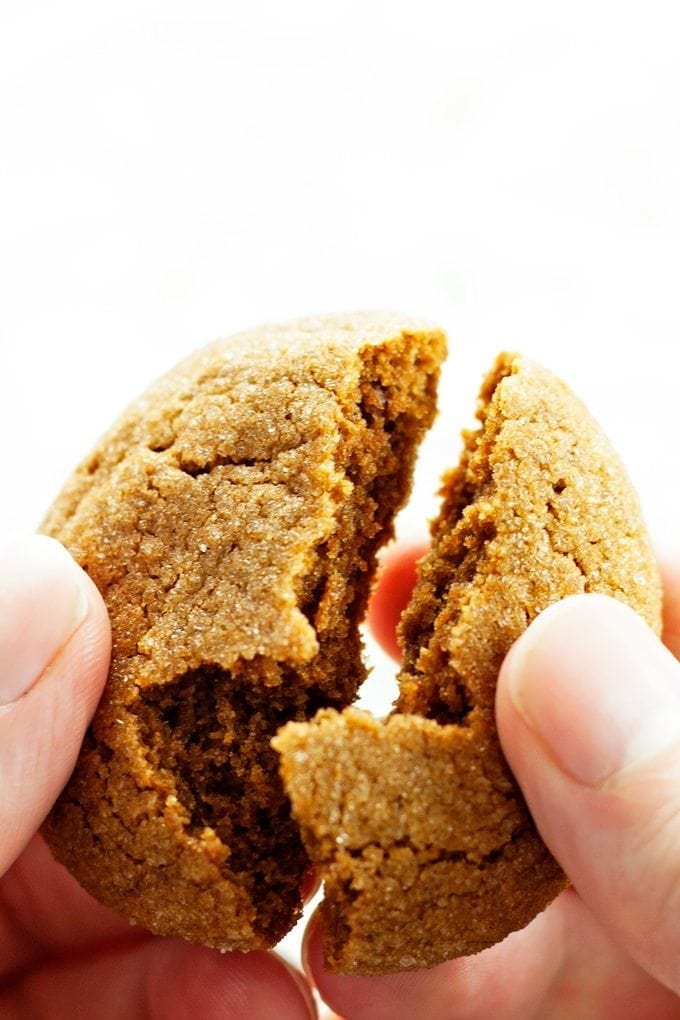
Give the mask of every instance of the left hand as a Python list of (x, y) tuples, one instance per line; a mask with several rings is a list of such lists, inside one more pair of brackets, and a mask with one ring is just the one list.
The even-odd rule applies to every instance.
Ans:
[(0, 548), (0, 949), (0, 1019), (71, 1020), (82, 1017), (104, 1020), (195, 1018), (199, 1020), (308, 1020), (317, 1014), (304, 979), (272, 953), (227, 954), (155, 936), (131, 925), (93, 900), (51, 856), (37, 830), (69, 776), (106, 679), (110, 650), (110, 631), (105, 606), (93, 583), (56, 541), (36, 535)]

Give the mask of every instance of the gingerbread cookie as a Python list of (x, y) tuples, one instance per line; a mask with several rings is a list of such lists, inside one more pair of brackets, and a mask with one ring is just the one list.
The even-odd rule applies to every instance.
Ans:
[(62, 541), (94, 580), (107, 603), (113, 630), (113, 656), (107, 686), (73, 776), (43, 828), (53, 852), (99, 900), (149, 929), (214, 946), (245, 950), (273, 946), (293, 924), (301, 911), (300, 883), (310, 863), (282, 786), (270, 741), (283, 721), (307, 719), (323, 706), (340, 708), (351, 702), (365, 674), (357, 626), (364, 614), (377, 549), (391, 534), (393, 515), (407, 496), (417, 443), (434, 416), (436, 380), (446, 344), (442, 332), (416, 321), (370, 313), (314, 319), (251, 331), (204, 348), (176, 368), (127, 411), (77, 471), (50, 511), (42, 530)]
[(660, 586), (656, 565), (633, 489), (613, 449), (580, 401), (548, 371), (518, 356), (502, 355), (483, 385), (478, 412), (482, 427), (467, 435), (461, 464), (445, 478), (442, 510), (432, 529), (433, 547), (420, 566), (420, 578), (400, 625), (405, 655), (396, 710), (384, 723), (356, 711), (321, 711), (313, 722), (291, 722), (275, 738), (285, 785), (306, 848), (324, 876), (325, 957), (329, 968), (342, 973), (374, 974), (430, 966), (450, 958), (478, 952), (525, 925), (565, 887), (566, 878), (541, 841), (501, 751), (495, 727), (494, 700), (497, 674), (509, 648), (541, 610), (567, 594), (601, 592), (628, 603), (660, 631)]

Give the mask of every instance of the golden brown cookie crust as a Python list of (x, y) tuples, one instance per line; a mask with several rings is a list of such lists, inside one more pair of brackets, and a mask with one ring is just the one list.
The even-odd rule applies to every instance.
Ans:
[(98, 899), (152, 930), (220, 947), (251, 949), (274, 945), (300, 913), (300, 882), (309, 864), (281, 784), (270, 739), (283, 720), (309, 718), (319, 707), (348, 705), (364, 675), (357, 625), (364, 613), (377, 549), (391, 534), (392, 518), (408, 490), (417, 443), (433, 418), (436, 380), (446, 344), (442, 332), (424, 323), (396, 316), (364, 313), (312, 319), (251, 331), (211, 345), (180, 364), (130, 408), (73, 476), (47, 517), (42, 530), (61, 540), (90, 574), (105, 598), (113, 626), (113, 655), (107, 687), (70, 782), (45, 825), (45, 834), (56, 855)]
[(374, 974), (434, 965), (449, 958), (478, 952), (529, 922), (565, 885), (566, 879), (540, 839), (501, 752), (495, 728), (494, 701), (497, 674), (508, 649), (540, 611), (558, 599), (578, 592), (601, 592), (620, 599), (639, 612), (657, 632), (660, 628), (660, 582), (635, 493), (611, 446), (580, 401), (548, 371), (521, 357), (502, 354), (482, 387), (478, 413), (482, 428), (468, 435), (460, 466), (446, 476), (441, 513), (433, 526), (433, 548), (421, 564), (419, 580), (401, 626), (405, 657), (395, 714), (383, 724), (353, 710), (322, 712), (312, 723), (289, 723), (276, 737), (284, 782), (311, 857), (320, 865), (325, 881), (325, 954), (328, 967), (342, 973)]

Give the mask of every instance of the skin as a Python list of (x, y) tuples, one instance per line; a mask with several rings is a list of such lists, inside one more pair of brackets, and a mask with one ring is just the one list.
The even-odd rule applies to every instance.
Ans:
[[(376, 978), (346, 978), (324, 972), (318, 919), (309, 924), (304, 953), (308, 975), (338, 1016), (351, 1020), (420, 1016), (433, 1020), (502, 1018), (656, 1020), (680, 1017), (680, 913), (680, 664), (680, 560), (677, 556), (664, 567), (665, 596), (664, 647), (628, 610), (599, 596), (576, 596), (542, 614), (508, 656), (499, 680), (497, 714), (502, 744), (543, 836), (574, 885), (523, 931), (478, 956), (452, 961), (431, 970)], [(110, 638), (105, 610), (96, 590), (68, 558), (60, 559), (51, 540), (31, 538), (0, 555), (0, 875), (0, 1018), (70, 1018), (95, 1012), (98, 1019), (183, 1017), (296, 1020), (317, 1015), (304, 980), (273, 954), (222, 954), (143, 933), (96, 903), (52, 859), (36, 831), (70, 771), (106, 676)], [(371, 611), (371, 626), (389, 650), (395, 651), (395, 625), (413, 582), (413, 563), (423, 544), (391, 551)], [(67, 581), (82, 586), (77, 619), (50, 625), (67, 601), (59, 586)]]
[[(58, 545), (48, 538), (33, 536), (0, 549), (0, 876), (0, 1018), (67, 1020), (81, 1016), (97, 1016), (97, 1020), (199, 1018), (307, 1020), (317, 1015), (306, 981), (272, 953), (226, 954), (147, 934), (96, 903), (52, 857), (36, 831), (69, 774), (106, 677), (111, 637), (105, 608), (95, 587)], [(75, 617), (69, 621), (66, 609), (75, 584), (80, 594)]]
[[(500, 672), (496, 716), (504, 750), (543, 837), (571, 879), (573, 885), (525, 929), (477, 956), (452, 961), (429, 970), (374, 978), (331, 976), (322, 966), (319, 918), (312, 919), (305, 941), (305, 966), (325, 1000), (345, 1020), (387, 1020), (399, 1016), (421, 1016), (433, 1020), (531, 1020), (565, 1020), (585, 1016), (590, 1020), (663, 1020), (680, 1016), (680, 739), (680, 559), (674, 556), (663, 565), (665, 593), (664, 646), (630, 610), (600, 595), (575, 596), (544, 612), (514, 647)], [(395, 653), (395, 627), (412, 585), (414, 558), (425, 550), (422, 543), (392, 551), (386, 561), (371, 612), (372, 630), (388, 651)]]

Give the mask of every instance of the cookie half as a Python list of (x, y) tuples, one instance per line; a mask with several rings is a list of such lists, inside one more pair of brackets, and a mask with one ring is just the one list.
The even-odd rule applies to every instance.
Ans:
[(446, 345), (442, 332), (419, 321), (370, 313), (305, 320), (251, 331), (208, 346), (177, 367), (129, 409), (77, 471), (48, 514), (42, 530), (63, 542), (94, 580), (107, 603), (113, 630), (113, 654), (108, 684), (70, 781), (43, 828), (56, 857), (102, 902), (155, 932), (242, 951), (271, 946), (293, 925), (301, 910), (300, 884), (309, 865), (269, 741), (283, 721), (308, 719), (321, 707), (348, 705), (364, 677), (358, 623), (364, 615), (377, 549), (391, 534), (393, 515), (407, 496), (417, 444), (434, 415), (436, 381)]
[(431, 966), (447, 959), (479, 952), (524, 926), (566, 886), (566, 878), (542, 842), (502, 754), (495, 726), (494, 703), (497, 674), (509, 648), (541, 610), (562, 597), (581, 592), (602, 592), (628, 603), (658, 632), (661, 606), (659, 577), (635, 493), (616, 454), (583, 405), (554, 375), (520, 356), (502, 355), (483, 385), (478, 410), (481, 428), (467, 435), (461, 464), (445, 478), (441, 513), (432, 528), (432, 549), (420, 565), (418, 582), (401, 624), (404, 660), (395, 712), (383, 723), (355, 710), (322, 712), (310, 723), (290, 723), (275, 738), (284, 780), (307, 849), (325, 879), (324, 950), (328, 968), (341, 973), (374, 974)]

